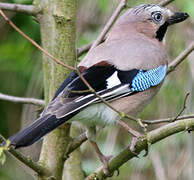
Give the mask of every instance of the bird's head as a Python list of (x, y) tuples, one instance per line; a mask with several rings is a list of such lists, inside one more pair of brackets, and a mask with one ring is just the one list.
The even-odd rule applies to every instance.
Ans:
[(132, 8), (125, 12), (119, 19), (116, 24), (117, 27), (124, 27), (129, 26), (126, 28), (130, 29), (135, 30), (140, 33), (143, 33), (148, 36), (157, 38), (160, 41), (162, 41), (169, 25), (170, 25), (181, 22), (188, 18), (190, 16), (186, 13), (178, 12), (173, 12), (170, 10), (159, 5), (153, 4), (144, 4), (138, 6), (134, 8)]

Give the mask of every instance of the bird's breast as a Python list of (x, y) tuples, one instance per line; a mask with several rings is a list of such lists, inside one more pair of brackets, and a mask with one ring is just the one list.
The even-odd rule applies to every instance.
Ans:
[(159, 90), (161, 86), (161, 84), (155, 87), (152, 87), (144, 91), (140, 92), (137, 93), (130, 96), (125, 97), (120, 99), (118, 99), (112, 102), (111, 103), (112, 106), (119, 111), (123, 112), (132, 116), (137, 116), (145, 107), (152, 99), (156, 94)]

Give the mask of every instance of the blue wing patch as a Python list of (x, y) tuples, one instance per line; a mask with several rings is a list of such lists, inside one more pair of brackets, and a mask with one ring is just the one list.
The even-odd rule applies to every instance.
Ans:
[(166, 74), (167, 69), (167, 65), (162, 65), (158, 67), (157, 68), (146, 71), (140, 70), (139, 71), (132, 81), (131, 86), (131, 90), (134, 91), (143, 91), (147, 89), (152, 86), (155, 86), (161, 83), (163, 80)]

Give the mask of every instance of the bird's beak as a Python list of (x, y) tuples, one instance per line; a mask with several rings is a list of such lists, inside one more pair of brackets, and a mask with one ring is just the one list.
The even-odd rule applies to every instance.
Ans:
[(187, 19), (189, 16), (187, 13), (178, 12), (174, 12), (176, 13), (172, 13), (174, 14), (170, 17), (169, 18), (167, 21), (168, 24), (170, 25), (181, 22)]

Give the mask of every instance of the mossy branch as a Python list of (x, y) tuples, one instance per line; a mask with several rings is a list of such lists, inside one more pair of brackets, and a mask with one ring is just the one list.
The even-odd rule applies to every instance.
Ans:
[[(41, 176), (51, 176), (51, 172), (46, 168), (42, 166), (42, 165), (38, 163), (33, 161), (32, 159), (25, 156), (21, 153), (18, 151), (14, 149), (14, 147), (7, 145), (3, 145), (5, 146), (0, 147), (2, 150), (2, 153), (4, 153), (3, 151), (7, 151), (12, 155), (19, 161), (29, 168), (33, 170), (35, 173)], [(0, 143), (4, 142), (8, 143), (6, 142), (10, 143), (8, 139), (7, 141), (1, 134), (0, 137)]]
[[(147, 136), (142, 138), (137, 141), (136, 146), (136, 153), (140, 153), (141, 151), (146, 150), (147, 146), (159, 142), (159, 141), (168, 137), (174, 134), (181, 132), (187, 131), (189, 132), (194, 129), (194, 119), (186, 119), (188, 120), (175, 121), (177, 122), (170, 123), (154, 130), (147, 133)], [(129, 160), (135, 157), (136, 157), (136, 155), (130, 151), (129, 147), (128, 147), (123, 150), (119, 154), (112, 158), (108, 165), (110, 173), (114, 172), (116, 170), (122, 165)], [(96, 171), (87, 177), (86, 180), (100, 179), (101, 180), (107, 177), (107, 175), (105, 175), (103, 171), (103, 166)]]

